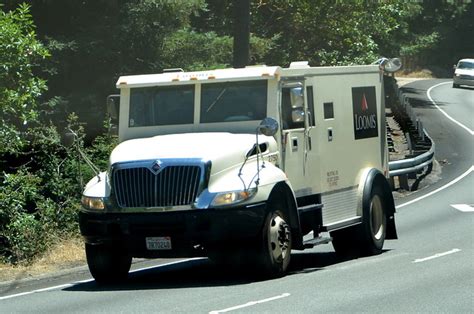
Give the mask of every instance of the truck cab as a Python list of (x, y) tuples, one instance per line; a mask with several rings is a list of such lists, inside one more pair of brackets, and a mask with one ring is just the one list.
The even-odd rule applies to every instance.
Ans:
[(207, 256), (217, 262), (235, 263), (249, 263), (264, 274), (275, 276), (284, 274), (290, 262), (292, 249), (300, 250), (332, 241), (337, 254), (379, 254), (386, 239), (396, 238), (393, 197), (386, 179), (388, 172), (388, 157), (385, 132), (385, 114), (383, 98), (383, 73), (377, 66), (327, 67), (312, 68), (298, 61), (287, 68), (260, 66), (237, 69), (224, 69), (195, 72), (168, 72), (159, 74), (124, 76), (119, 78), (120, 102), (118, 120), (118, 145), (110, 155), (109, 169), (89, 181), (83, 193), (80, 227), (86, 243), (86, 253), (90, 271), (97, 281), (109, 281), (126, 277), (133, 257), (174, 257)]

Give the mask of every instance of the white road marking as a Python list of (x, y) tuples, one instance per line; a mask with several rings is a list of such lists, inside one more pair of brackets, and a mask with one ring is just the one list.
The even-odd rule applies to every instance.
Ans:
[(451, 82), (442, 82), (444, 83), (440, 83), (429, 88), (426, 93), (428, 98), (437, 109), (450, 120), (455, 123), (459, 126), (464, 129), (472, 135), (474, 135), (474, 131), (469, 128), (453, 118), (437, 105), (435, 101), (432, 98), (430, 94), (432, 89), (433, 89), (439, 86), (447, 84), (451, 84)]
[(208, 313), (210, 314), (215, 314), (227, 312), (244, 308), (267, 302), (271, 302), (272, 301), (290, 296), (290, 293), (283, 293), (283, 294), (265, 299), (256, 301), (252, 301), (244, 304), (220, 310), (212, 311)]
[(461, 180), (472, 172), (474, 171), (474, 166), (470, 166), (472, 167), (455, 179), (443, 186), (429, 193), (424, 195), (405, 203), (399, 204), (401, 205), (396, 206), (397, 209), (411, 204), (428, 197), (445, 189), (456, 183)]
[(94, 281), (93, 279), (87, 279), (89, 280), (80, 281), (72, 283), (55, 286), (41, 289), (34, 290), (16, 294), (0, 297), (0, 300), (3, 300), (18, 297), (32, 294), (36, 293), (49, 291), (53, 290), (62, 289), (68, 288), (78, 284), (86, 283)]
[(423, 262), (434, 259), (448, 255), (456, 253), (461, 251), (460, 249), (454, 248), (456, 249), (442, 253), (435, 254), (435, 255), (424, 258), (414, 260), (413, 263), (418, 263)]
[(474, 207), (473, 205), (465, 204), (453, 204), (450, 206), (462, 212), (474, 212)]
[[(88, 283), (94, 281), (94, 279), (86, 279), (88, 280), (79, 281), (71, 283), (54, 286), (40, 289), (33, 290), (11, 295), (0, 297), (0, 301), (3, 300), (23, 296), (43, 292), (68, 288), (80, 284)], [(128, 273), (133, 273), (141, 271), (150, 269), (159, 268), (172, 265), (191, 261), (195, 260), (204, 259), (200, 257), (192, 258), (184, 260), (176, 261), (158, 265), (139, 268), (132, 270)]]

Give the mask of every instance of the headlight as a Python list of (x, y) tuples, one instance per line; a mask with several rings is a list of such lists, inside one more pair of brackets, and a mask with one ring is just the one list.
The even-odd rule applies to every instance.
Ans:
[(86, 209), (94, 210), (98, 211), (102, 211), (105, 209), (105, 205), (103, 199), (103, 198), (98, 197), (94, 197), (82, 196), (81, 200), (82, 206)]
[(460, 74), (455, 74), (455, 77), (460, 77), (462, 75)]
[(217, 194), (214, 198), (211, 204), (211, 206), (223, 206), (230, 205), (242, 202), (249, 199), (255, 195), (257, 190), (256, 188), (252, 188), (254, 189), (250, 189), (242, 191), (236, 191), (222, 192)]

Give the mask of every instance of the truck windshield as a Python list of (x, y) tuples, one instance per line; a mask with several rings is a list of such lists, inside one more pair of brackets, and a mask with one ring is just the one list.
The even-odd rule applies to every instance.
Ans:
[(201, 99), (200, 122), (203, 123), (220, 122), (241, 121), (260, 120), (266, 117), (267, 91), (267, 80), (259, 80), (257, 81), (231, 82), (221, 83), (215, 83), (203, 84), (201, 88)]
[(138, 127), (164, 125), (187, 124), (192, 124), (194, 120), (194, 85), (186, 85), (182, 86), (162, 87), (152, 87), (131, 89), (129, 123), (129, 127)]

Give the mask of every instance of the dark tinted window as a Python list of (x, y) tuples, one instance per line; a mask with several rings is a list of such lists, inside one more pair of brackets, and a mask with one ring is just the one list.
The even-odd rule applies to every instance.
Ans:
[(334, 117), (334, 112), (333, 103), (331, 102), (328, 102), (324, 103), (324, 119), (333, 119)]
[(131, 89), (130, 103), (129, 126), (134, 127), (164, 125), (187, 124), (192, 124), (194, 117), (194, 85), (186, 86), (159, 87)]
[(257, 81), (234, 82), (222, 83), (215, 83), (203, 84), (201, 87), (201, 108), (200, 117), (201, 123), (238, 121), (261, 120), (266, 117), (267, 95), (267, 80), (259, 80)]

